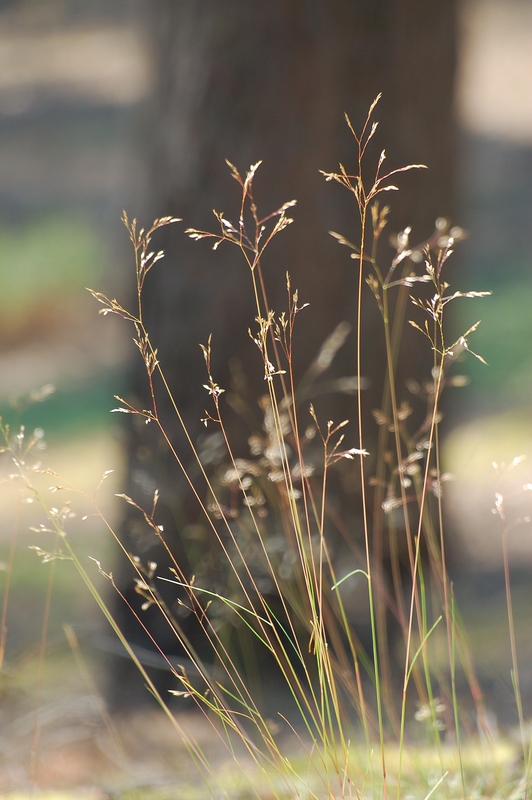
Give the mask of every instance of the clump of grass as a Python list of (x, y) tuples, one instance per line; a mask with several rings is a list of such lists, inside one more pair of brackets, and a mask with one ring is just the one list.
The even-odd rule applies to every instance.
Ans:
[[(397, 188), (391, 179), (418, 164), (386, 172), (384, 150), (376, 165), (365, 168), (366, 149), (378, 126), (373, 120), (375, 101), (359, 135), (347, 119), (355, 144), (355, 168), (352, 174), (343, 167), (323, 175), (352, 194), (361, 225), (352, 237), (331, 233), (349, 251), (358, 272), (356, 381), (355, 434), (349, 434), (348, 421), (320, 419), (313, 406), (302, 408), (294, 375), (294, 331), (299, 313), (320, 313), (301, 302), (287, 275), (287, 308), (279, 313), (269, 307), (262, 266), (269, 243), (292, 223), (293, 200), (265, 215), (260, 214), (252, 189), (259, 162), (243, 175), (230, 163), (230, 172), (240, 189), (240, 202), (235, 221), (216, 211), (217, 231), (186, 229), (188, 236), (238, 250), (254, 290), (256, 326), (252, 333), (265, 383), (263, 430), (251, 439), (248, 458), (234, 453), (225, 417), (222, 388), (211, 370), (212, 340), (202, 345), (210, 405), (203, 422), (222, 436), (227, 461), (219, 474), (211, 474), (185, 424), (144, 319), (143, 290), (150, 271), (164, 255), (151, 248), (157, 230), (180, 220), (166, 216), (145, 230), (123, 215), (135, 253), (136, 307), (132, 310), (94, 290), (103, 314), (116, 313), (135, 328), (135, 342), (145, 366), (150, 403), (143, 409), (120, 397), (116, 412), (134, 415), (157, 428), (188, 483), (218, 554), (224, 590), (211, 586), (208, 573), (188, 574), (170, 547), (157, 517), (158, 490), (149, 509), (141, 507), (131, 496), (119, 495), (137, 511), (172, 563), (169, 574), (158, 574), (157, 565), (128, 552), (109, 526), (136, 572), (136, 588), (146, 608), (156, 605), (183, 651), (183, 666), (174, 666), (138, 614), (137, 619), (175, 676), (174, 698), (189, 697), (210, 722), (248, 783), (234, 788), (233, 797), (339, 798), (410, 795), (495, 793), (486, 780), (478, 790), (479, 770), (471, 768), (470, 745), (461, 741), (468, 722), (461, 717), (456, 674), (466, 674), (484, 741), (472, 745), (497, 772), (500, 755), (490, 739), (481, 693), (454, 599), (446, 563), (442, 503), (446, 477), (440, 463), (441, 396), (445, 387), (464, 383), (454, 368), (465, 351), (482, 360), (468, 344), (478, 322), (453, 341), (447, 341), (446, 308), (454, 300), (482, 296), (484, 292), (452, 291), (445, 279), (447, 262), (462, 231), (439, 219), (429, 240), (411, 246), (409, 228), (398, 235), (396, 251), (389, 262), (380, 250), (390, 209), (380, 201)], [(378, 429), (374, 475), (367, 468), (362, 362), (366, 293), (378, 304), (386, 347), (386, 377), (381, 407), (373, 412)], [(351, 541), (352, 568), (339, 572), (330, 546), (338, 526), (329, 502), (330, 478), (339, 463), (350, 463), (359, 476), (363, 542)], [(226, 633), (228, 624), (245, 632), (276, 666), (297, 713), (291, 718), (281, 708), (264, 711)], [(405, 323), (410, 323), (425, 340), (432, 364), (424, 383), (411, 383), (410, 390), (425, 405), (420, 420), (400, 394), (395, 372)], [(68, 514), (44, 507), (59, 540), (177, 732), (179, 719), (149, 677), (75, 553), (64, 530)], [(160, 580), (172, 582), (211, 657), (202, 659), (161, 596)], [(370, 649), (362, 647), (344, 597), (355, 581), (364, 582), (371, 636)], [(159, 412), (156, 374), (185, 433), (189, 452), (177, 453)], [(388, 646), (391, 618), (400, 629), (403, 657), (399, 686), (393, 679), (394, 662)], [(215, 797), (216, 768), (192, 739), (188, 749)], [(329, 362), (345, 336), (340, 327), (327, 346)], [(192, 454), (203, 483), (191, 479), (186, 466)], [(298, 745), (299, 756), (284, 743), (287, 730)], [(426, 750), (407, 748), (409, 738), (421, 740)], [(390, 554), (391, 574), (385, 575), (385, 542)], [(401, 539), (405, 544), (407, 576), (401, 562)], [(446, 668), (434, 654), (446, 651)], [(19, 462), (28, 490), (32, 485)]]

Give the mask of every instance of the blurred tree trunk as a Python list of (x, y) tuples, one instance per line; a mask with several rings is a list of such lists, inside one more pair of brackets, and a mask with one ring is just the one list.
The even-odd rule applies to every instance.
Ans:
[[(453, 215), (454, 127), (453, 104), (456, 56), (455, 0), (166, 0), (152, 0), (147, 8), (155, 71), (155, 91), (146, 120), (146, 155), (150, 162), (150, 218), (168, 214), (183, 217), (185, 226), (216, 231), (213, 207), (237, 222), (240, 195), (225, 162), (226, 157), (244, 173), (251, 163), (263, 159), (255, 181), (255, 200), (263, 216), (295, 197), (294, 224), (279, 236), (265, 257), (263, 266), (271, 308), (286, 309), (285, 274), (288, 270), (301, 301), (311, 304), (298, 318), (295, 338), (297, 374), (301, 375), (340, 320), (355, 321), (357, 266), (328, 234), (332, 228), (356, 243), (359, 231), (354, 199), (337, 185), (326, 183), (318, 170), (335, 171), (340, 160), (352, 173), (357, 149), (343, 117), (346, 111), (358, 131), (376, 94), (384, 93), (374, 115), (381, 125), (367, 156), (370, 173), (382, 148), (386, 148), (388, 168), (423, 162), (430, 169), (397, 176), (401, 191), (385, 198), (393, 207), (387, 234), (412, 225), (412, 239), (420, 241), (432, 232), (436, 217)], [(198, 344), (212, 335), (214, 380), (229, 391), (233, 380), (228, 363), (240, 364), (240, 375), (259, 429), (261, 415), (255, 398), (264, 392), (260, 359), (246, 331), (256, 328), (250, 276), (236, 248), (224, 245), (214, 254), (207, 243), (188, 240), (177, 225), (161, 232), (154, 246), (166, 250), (166, 258), (148, 277), (145, 296), (146, 322), (182, 414), (194, 437), (206, 433), (199, 421), (208, 402), (204, 361)], [(204, 545), (194, 542), (193, 523), (183, 508), (183, 478), (150, 437), (154, 432), (143, 426), (131, 436), (129, 493), (143, 506), (150, 504), (154, 486), (161, 490), (160, 520), (168, 537), (179, 530), (174, 546), (182, 559), (192, 559), (195, 550), (205, 556)], [(363, 369), (372, 382), (366, 405), (368, 412), (380, 405), (385, 364), (379, 317), (369, 298), (364, 316), (366, 346)], [(125, 546), (144, 560), (162, 561), (148, 534), (134, 530), (140, 521), (132, 514), (124, 522)], [(399, 374), (418, 374), (431, 359), (419, 334), (410, 341)], [(315, 401), (322, 419), (356, 417), (354, 397), (329, 402)], [(352, 375), (355, 371), (353, 335), (339, 354), (329, 375)], [(124, 680), (126, 664), (117, 666), (111, 692), (117, 704), (132, 702), (130, 679)], [(160, 411), (178, 448), (182, 440), (178, 424), (164, 402)], [(147, 397), (139, 360), (134, 377), (136, 395)], [(252, 430), (239, 422), (233, 428), (236, 441), (243, 431), (241, 447)], [(354, 424), (350, 444), (357, 446)]]

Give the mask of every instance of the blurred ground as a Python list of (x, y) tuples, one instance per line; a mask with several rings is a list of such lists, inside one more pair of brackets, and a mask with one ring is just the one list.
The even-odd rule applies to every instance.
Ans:
[[(21, 0), (0, 5), (0, 403), (3, 419), (45, 429), (49, 447), (43, 461), (91, 495), (105, 470), (117, 470), (102, 487), (102, 506), (112, 520), (119, 514), (112, 495), (119, 490), (122, 461), (120, 434), (108, 412), (121, 388), (123, 368), (129, 349), (129, 332), (110, 318), (98, 319), (94, 301), (83, 290), (88, 285), (111, 294), (127, 290), (129, 246), (119, 221), (122, 208), (142, 218), (143, 194), (142, 159), (136, 124), (152, 79), (142, 37), (142, 2), (53, 0)], [(461, 587), (490, 704), (502, 723), (513, 724), (512, 697), (503, 592), (500, 580), (501, 522), (492, 512), (495, 491), (505, 491), (512, 519), (529, 514), (530, 498), (521, 488), (532, 481), (526, 461), (498, 477), (491, 464), (532, 452), (530, 316), (532, 200), (532, 7), (527, 0), (464, 0), (459, 106), (462, 128), (460, 165), (462, 214), (459, 221), (471, 234), (462, 249), (460, 289), (495, 290), (494, 299), (466, 305), (453, 324), (462, 331), (478, 318), (484, 319), (474, 344), (490, 363), (490, 370), (476, 363), (466, 365), (474, 380), (457, 403), (445, 457), (457, 480), (451, 486), (452, 522), (464, 541), (464, 568), (471, 578)], [(17, 536), (13, 569), (0, 575), (10, 577), (6, 663), (0, 686), (0, 793), (29, 792), (37, 706), (40, 731), (35, 782), (44, 789), (74, 786), (91, 798), (114, 796), (129, 787), (163, 784), (184, 773), (185, 755), (160, 719), (143, 717), (123, 726), (117, 746), (94, 688), (88, 685), (62, 628), (66, 622), (74, 627), (89, 673), (98, 685), (102, 667), (95, 644), (104, 628), (95, 605), (67, 562), (57, 562), (49, 635), (51, 668), (42, 675), (42, 695), (38, 698), (38, 653), (50, 565), (41, 564), (27, 546), (38, 542), (27, 526), (35, 523), (33, 507), (26, 507), (18, 524), (19, 496), (4, 485), (1, 490), (0, 562), (9, 566), (13, 536)], [(532, 662), (528, 616), (532, 554), (530, 525), (516, 528), (510, 539), (516, 585), (519, 648), (524, 666)], [(75, 495), (78, 513), (70, 528), (84, 559), (94, 555), (108, 569), (112, 558), (108, 532), (95, 518), (79, 522), (89, 507)], [(14, 400), (49, 382), (58, 389), (46, 402), (27, 410)], [(528, 668), (523, 677), (527, 713), (532, 713), (532, 676)], [(204, 747), (218, 750), (207, 729), (195, 727)], [(104, 592), (107, 587), (90, 561), (95, 580)]]

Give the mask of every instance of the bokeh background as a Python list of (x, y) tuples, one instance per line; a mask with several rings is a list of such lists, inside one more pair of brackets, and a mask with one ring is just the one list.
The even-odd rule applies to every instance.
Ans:
[[(98, 317), (98, 307), (84, 287), (127, 296), (131, 288), (132, 260), (127, 235), (119, 220), (123, 209), (143, 220), (147, 190), (142, 131), (153, 79), (145, 32), (146, 0), (22, 0), (0, 3), (0, 407), (4, 421), (44, 429), (48, 446), (42, 462), (91, 495), (105, 470), (114, 470), (98, 494), (103, 510), (117, 521), (114, 493), (120, 491), (124, 460), (120, 428), (112, 415), (113, 395), (122, 393), (128, 359), (134, 355), (129, 332), (117, 319)], [(452, 524), (459, 529), (471, 579), (461, 588), (487, 686), (500, 723), (505, 724), (504, 703), (512, 703), (507, 641), (493, 639), (494, 628), (504, 628), (504, 604), (500, 577), (501, 531), (491, 509), (502, 481), (510, 494), (532, 480), (532, 467), (525, 461), (506, 477), (499, 477), (492, 466), (532, 452), (532, 8), (528, 0), (462, 0), (460, 7), (460, 46), (456, 106), (460, 129), (458, 152), (459, 210), (457, 221), (470, 234), (459, 250), (460, 273), (457, 288), (494, 291), (490, 299), (465, 303), (454, 312), (457, 330), (483, 319), (470, 344), (488, 360), (489, 368), (471, 359), (466, 367), (472, 383), (454, 396), (446, 448), (446, 468), (456, 476), (450, 488)], [(41, 543), (27, 526), (36, 522), (9, 483), (0, 486), (0, 587), (8, 588), (6, 653), (0, 688), (0, 790), (27, 785), (35, 723), (33, 709), (41, 683), (41, 745), (48, 753), (39, 777), (42, 785), (90, 783), (101, 721), (95, 688), (84, 677), (74, 656), (82, 656), (97, 684), (107, 632), (94, 603), (68, 563), (56, 564), (48, 636), (53, 668), (39, 677), (38, 658), (51, 565), (43, 565), (28, 546)], [(532, 643), (524, 625), (531, 609), (532, 531), (526, 524), (513, 533), (511, 542), (521, 658), (532, 663)], [(110, 537), (98, 520), (91, 518), (73, 526), (80, 554), (97, 558), (109, 570)], [(153, 767), (148, 747), (143, 750), (145, 772), (162, 780), (176, 764)], [(52, 383), (56, 390), (44, 402), (26, 406), (29, 393)], [(74, 625), (80, 649), (67, 642), (63, 625)], [(532, 675), (525, 674), (523, 690), (532, 698)], [(90, 505), (79, 495), (78, 520)]]

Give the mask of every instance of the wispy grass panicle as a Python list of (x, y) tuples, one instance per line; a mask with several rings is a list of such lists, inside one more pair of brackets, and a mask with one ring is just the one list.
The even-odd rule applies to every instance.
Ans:
[[(367, 284), (375, 300), (383, 322), (387, 369), (381, 408), (372, 412), (380, 429), (375, 477), (370, 481), (375, 486), (373, 510), (371, 515), (365, 493), (366, 480), (363, 457), (360, 462), (367, 570), (372, 624), (376, 691), (381, 733), (381, 750), (384, 754), (384, 720), (380, 709), (382, 698), (391, 723), (403, 741), (406, 720), (409, 685), (413, 677), (423, 707), (435, 709), (433, 672), (429, 662), (428, 643), (441, 617), (432, 618), (430, 608), (442, 607), (447, 625), (449, 655), (455, 619), (451, 613), (441, 504), (444, 484), (450, 477), (441, 471), (438, 426), (442, 417), (440, 399), (445, 384), (458, 385), (460, 381), (448, 374), (453, 363), (465, 349), (483, 361), (469, 346), (469, 338), (479, 323), (472, 326), (450, 346), (447, 342), (444, 313), (449, 302), (462, 297), (483, 297), (487, 292), (450, 292), (443, 270), (455, 242), (463, 237), (463, 231), (442, 219), (436, 221), (434, 233), (428, 240), (414, 246), (410, 244), (411, 229), (407, 228), (395, 237), (396, 253), (387, 267), (382, 267), (381, 240), (388, 221), (389, 206), (380, 207), (378, 196), (385, 191), (395, 191), (399, 188), (388, 181), (393, 175), (425, 165), (410, 165), (382, 174), (386, 153), (381, 151), (372, 181), (365, 183), (363, 162), (368, 142), (375, 135), (377, 124), (371, 120), (378, 98), (372, 106), (359, 136), (347, 118), (358, 152), (356, 174), (349, 174), (341, 163), (339, 172), (324, 173), (326, 180), (337, 182), (353, 194), (360, 217), (360, 244), (354, 245), (342, 234), (330, 233), (340, 244), (351, 249), (358, 266), (357, 343), (357, 376), (361, 379), (361, 356), (364, 339), (363, 314), (363, 284)], [(408, 430), (412, 409), (409, 402), (398, 398), (397, 370), (408, 300), (427, 315), (424, 323), (407, 320), (428, 339), (432, 355), (432, 372), (423, 385), (411, 382), (410, 391), (426, 402), (426, 414), (417, 429)], [(390, 656), (388, 648), (390, 610), (402, 628), (405, 647), (404, 676), (399, 727), (395, 714)], [(410, 598), (405, 597), (405, 582), (398, 543), (400, 528), (404, 531), (408, 553)], [(393, 591), (391, 596), (385, 589), (385, 541), (391, 564)], [(358, 412), (359, 444), (364, 450), (363, 395), (359, 393)], [(432, 289), (432, 295), (428, 297), (410, 293), (422, 284)], [(428, 552), (428, 573), (420, 556), (425, 548)], [(419, 275), (415, 266), (424, 261), (425, 271)], [(389, 291), (400, 292), (393, 303)], [(434, 496), (436, 502), (429, 507), (428, 495)], [(439, 729), (434, 715), (434, 731)]]

